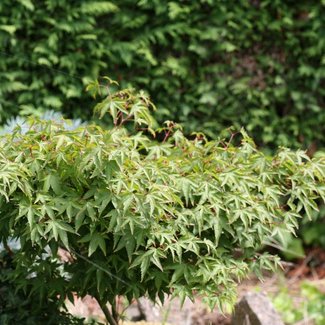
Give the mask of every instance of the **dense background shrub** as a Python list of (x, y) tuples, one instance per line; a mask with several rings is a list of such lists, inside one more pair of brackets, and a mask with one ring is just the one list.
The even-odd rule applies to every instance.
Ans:
[(231, 125), (246, 127), (258, 144), (274, 149), (279, 145), (314, 149), (324, 145), (325, 120), (324, 101), (324, 59), (325, 43), (323, 32), (324, 1), (258, 0), (223, 1), (202, 0), (198, 1), (123, 0), (105, 1), (86, 0), (82, 1), (47, 0), (39, 2), (31, 0), (16, 0), (14, 7), (11, 0), (2, 0), (0, 4), (0, 97), (1, 117), (5, 119), (23, 108), (27, 113), (36, 108), (63, 110), (70, 117), (90, 117), (89, 100), (83, 88), (90, 79), (107, 73), (123, 85), (129, 84), (148, 91), (159, 109), (158, 114), (160, 120), (171, 119), (183, 122), (186, 132), (203, 130), (209, 135), (215, 136), (223, 129)]
[[(73, 130), (67, 130), (64, 122), (29, 120), (29, 130), (22, 132), (20, 127), (11, 133), (0, 137), (0, 241), (5, 242), (10, 238), (19, 238), (22, 248), (15, 254), (16, 266), (12, 274), (22, 287), (31, 286), (31, 291), (60, 297), (61, 301), (75, 291), (80, 297), (89, 294), (98, 300), (106, 315), (110, 315), (105, 305), (108, 300), (114, 308), (116, 295), (124, 295), (130, 300), (146, 294), (154, 301), (157, 297), (164, 300), (164, 293), (176, 295), (182, 299), (200, 294), (212, 308), (216, 303), (219, 307), (236, 302), (236, 283), (253, 271), (259, 274), (262, 268), (273, 269), (278, 259), (258, 252), (267, 239), (282, 231), (294, 232), (300, 212), (304, 211), (310, 216), (317, 207), (315, 200), (325, 198), (324, 187), (325, 167), (323, 158), (311, 159), (302, 151), (292, 152), (282, 148), (272, 158), (257, 150), (252, 140), (242, 131), (241, 144), (235, 147), (231, 141), (208, 141), (201, 132), (189, 139), (184, 136), (179, 125), (169, 122), (156, 133), (154, 120), (149, 110), (154, 107), (145, 94), (124, 90), (109, 95), (94, 108), (103, 117), (107, 112), (112, 116), (114, 128), (106, 130), (96, 125), (81, 126)], [(71, 253), (71, 263), (62, 263), (56, 256), (59, 247), (63, 247)], [(157, 142), (154, 138), (163, 134), (163, 141)], [(95, 83), (89, 86), (89, 90), (98, 90)]]

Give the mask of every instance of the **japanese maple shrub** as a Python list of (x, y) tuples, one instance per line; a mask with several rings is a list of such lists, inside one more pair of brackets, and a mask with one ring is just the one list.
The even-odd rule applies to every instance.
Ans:
[[(63, 300), (74, 292), (81, 296), (89, 294), (98, 300), (110, 324), (116, 324), (118, 317), (115, 306), (115, 298), (120, 294), (130, 299), (146, 295), (155, 300), (158, 296), (162, 301), (165, 293), (183, 298), (200, 294), (211, 307), (234, 303), (236, 283), (253, 271), (259, 273), (262, 268), (272, 269), (278, 262), (278, 258), (256, 253), (264, 241), (279, 230), (294, 231), (300, 212), (310, 213), (317, 208), (314, 200), (325, 197), (324, 181), (325, 171), (324, 159), (310, 159), (301, 151), (293, 152), (282, 148), (272, 158), (257, 150), (252, 140), (242, 131), (241, 145), (235, 146), (229, 141), (208, 141), (203, 134), (195, 134), (190, 140), (184, 136), (180, 126), (170, 122), (158, 130), (150, 110), (155, 107), (144, 94), (128, 90), (121, 90), (107, 95), (94, 109), (101, 116), (111, 114), (115, 126), (109, 131), (95, 125), (81, 126), (74, 130), (66, 130), (61, 122), (30, 120), (28, 131), (23, 134), (18, 128), (11, 134), (0, 137), (0, 240), (5, 242), (9, 238), (19, 238), (22, 247), (16, 255), (16, 278), (21, 280), (20, 288), (34, 285), (32, 290), (40, 293), (49, 292)], [(56, 259), (59, 247), (69, 250), (72, 258), (71, 263), (63, 263)], [(89, 89), (95, 92), (100, 85), (93, 83)], [(106, 307), (107, 301), (112, 305), (112, 311)]]

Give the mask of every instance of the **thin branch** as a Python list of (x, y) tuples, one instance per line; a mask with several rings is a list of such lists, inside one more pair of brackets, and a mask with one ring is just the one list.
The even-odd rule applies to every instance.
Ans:
[(4, 240), (3, 243), (3, 245), (9, 256), (13, 256), (13, 254), (14, 254), (9, 245), (8, 245), (6, 240)]
[(114, 318), (108, 308), (105, 302), (104, 302), (100, 299), (99, 294), (95, 297), (105, 316), (108, 323), (108, 324), (113, 325), (118, 325), (117, 321)]
[(167, 142), (166, 141), (169, 137), (171, 133), (171, 129), (169, 129), (165, 134), (165, 136), (162, 142), (165, 143), (163, 142)]
[(112, 315), (115, 321), (118, 323), (119, 319), (119, 314), (117, 310), (116, 298), (114, 298), (111, 304), (112, 311)]

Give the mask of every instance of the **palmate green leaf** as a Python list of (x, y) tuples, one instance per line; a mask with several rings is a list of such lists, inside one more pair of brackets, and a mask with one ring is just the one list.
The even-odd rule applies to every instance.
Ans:
[(27, 219), (30, 227), (32, 230), (33, 225), (35, 221), (34, 220), (34, 211), (32, 206), (31, 205), (28, 209), (27, 214)]
[(114, 172), (116, 172), (120, 170), (120, 169), (116, 161), (115, 160), (111, 160), (107, 162), (106, 165), (105, 171), (106, 175), (109, 179), (113, 176)]
[(75, 228), (76, 232), (78, 232), (80, 227), (83, 225), (86, 215), (87, 206), (83, 206), (85, 207), (82, 207), (76, 215), (75, 220)]
[(48, 192), (48, 191), (51, 187), (55, 193), (55, 194), (60, 195), (62, 192), (59, 179), (57, 175), (51, 174), (50, 174), (45, 177), (44, 182), (43, 190), (44, 192)]
[(117, 111), (115, 110), (115, 106), (112, 105), (112, 101), (108, 98), (106, 100), (96, 105), (94, 109), (95, 112), (99, 112), (99, 117), (102, 118), (110, 109), (111, 114), (114, 119), (116, 119)]
[(69, 251), (70, 250), (68, 236), (67, 237), (67, 232), (59, 226), (57, 229), (58, 234), (61, 242), (62, 242), (64, 247)]
[(54, 237), (55, 241), (57, 241), (61, 240), (64, 246), (68, 249), (69, 249), (69, 245), (67, 233), (68, 232), (75, 234), (75, 232), (71, 226), (61, 221), (60, 221), (51, 220), (47, 222), (47, 227), (45, 233), (44, 231), (44, 235), (47, 235), (49, 241), (50, 240)]
[(99, 247), (105, 256), (106, 254), (106, 245), (104, 236), (98, 233), (92, 233), (90, 237), (90, 241), (89, 245), (88, 256), (91, 256)]
[(146, 273), (150, 265), (151, 260), (158, 268), (161, 268), (161, 265), (159, 261), (155, 255), (155, 250), (147, 250), (149, 251), (145, 252), (136, 258), (130, 266), (130, 268), (133, 268), (139, 265), (140, 265), (141, 277), (141, 281), (143, 281)]
[(58, 227), (59, 228), (67, 232), (74, 233), (75, 233), (75, 230), (68, 224), (62, 221), (56, 221), (56, 223)]
[(73, 221), (72, 220), (72, 217), (75, 216), (75, 213), (73, 204), (71, 202), (67, 202), (67, 205), (63, 207), (66, 212), (69, 222)]
[(104, 272), (102, 270), (98, 269), (97, 268), (96, 273), (97, 287), (97, 291), (98, 291), (101, 297), (102, 297), (102, 296), (104, 292), (104, 290), (102, 282), (104, 274)]
[(180, 264), (176, 266), (171, 279), (170, 282), (172, 284), (176, 282), (182, 277), (185, 272), (186, 266), (185, 264)]

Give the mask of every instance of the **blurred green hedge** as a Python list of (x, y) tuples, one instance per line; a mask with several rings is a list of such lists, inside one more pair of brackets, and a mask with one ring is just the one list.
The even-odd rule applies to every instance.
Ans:
[(188, 132), (203, 130), (210, 136), (216, 136), (223, 129), (232, 125), (246, 127), (258, 144), (273, 149), (280, 145), (313, 149), (324, 147), (325, 118), (324, 103), (325, 48), (324, 29), (324, 15), (325, 1), (259, 0), (220, 1), (216, 0), (182, 1), (142, 0), (84, 1), (50, 0), (0, 0), (0, 114), (3, 121), (23, 108), (25, 113), (38, 109), (51, 109), (62, 110), (69, 117), (90, 118), (90, 98), (83, 90), (88, 81), (100, 75), (108, 75), (120, 82), (123, 87), (130, 85), (147, 90), (159, 108), (158, 113), (160, 120), (171, 119), (182, 122)]

